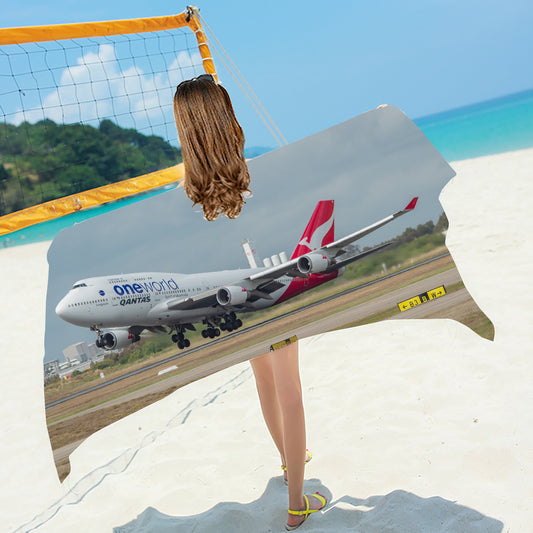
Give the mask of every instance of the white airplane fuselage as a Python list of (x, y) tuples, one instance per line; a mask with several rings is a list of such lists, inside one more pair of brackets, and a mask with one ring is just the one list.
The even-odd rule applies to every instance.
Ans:
[[(166, 304), (171, 299), (187, 299), (201, 293), (238, 282), (247, 290), (246, 283), (242, 279), (266, 269), (256, 268), (203, 273), (187, 274), (153, 272), (115, 275), (89, 278), (77, 281), (56, 307), (56, 312), (59, 317), (68, 322), (81, 327), (102, 328), (128, 327), (134, 324), (154, 326), (195, 322), (221, 313), (222, 307), (217, 305), (184, 310), (169, 310)], [(274, 305), (283, 299), (283, 294), (295, 279), (286, 275), (277, 279), (284, 286), (270, 294), (273, 299), (260, 299), (247, 305), (249, 312)], [(328, 275), (326, 281), (334, 276)], [(302, 283), (301, 292), (305, 290)]]

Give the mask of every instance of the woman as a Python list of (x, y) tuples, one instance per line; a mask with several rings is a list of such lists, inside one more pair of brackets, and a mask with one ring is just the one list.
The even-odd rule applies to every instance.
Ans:
[[(174, 112), (185, 169), (184, 190), (194, 205), (201, 204), (206, 220), (214, 220), (220, 215), (235, 219), (239, 214), (249, 192), (250, 177), (243, 153), (244, 145), (244, 134), (236, 118), (227, 90), (215, 82), (211, 75), (202, 75), (178, 85), (174, 98)], [(294, 337), (294, 342), (286, 341), (272, 347), (270, 351), (251, 361), (255, 377), (262, 410), (267, 426), (279, 451), (289, 490), (289, 512), (286, 526), (287, 530), (296, 529), (310, 514), (323, 508), (327, 502), (321, 494), (303, 495), (304, 465), (311, 456), (306, 456), (305, 422), (298, 362), (298, 344)]]

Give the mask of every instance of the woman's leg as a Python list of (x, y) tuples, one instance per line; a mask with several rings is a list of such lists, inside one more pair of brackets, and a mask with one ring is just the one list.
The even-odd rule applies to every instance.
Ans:
[[(285, 454), (285, 464), (287, 468), (289, 495), (289, 508), (295, 510), (303, 509), (305, 505), (303, 498), (303, 487), (306, 447), (306, 441), (305, 422), (298, 362), (298, 343), (294, 343), (270, 353), (273, 374), (278, 400), (280, 406), (283, 434), (283, 446)], [(292, 525), (297, 524), (302, 518), (290, 515), (288, 523)]]
[(270, 353), (267, 353), (250, 361), (254, 374), (262, 411), (267, 427), (280, 454), (282, 464), (285, 464), (285, 457), (282, 418), (281, 409), (279, 403), (275, 384)]
[[(289, 488), (289, 508), (293, 510), (305, 510), (305, 503), (303, 497), (303, 486), (306, 452), (305, 422), (298, 362), (298, 344), (294, 343), (251, 360), (263, 413), (267, 426), (278, 449), (283, 463), (287, 468)], [(288, 520), (288, 525), (296, 525), (302, 522), (305, 518), (301, 516), (289, 515)], [(316, 509), (321, 507), (321, 503), (315, 498), (309, 498), (310, 509)]]

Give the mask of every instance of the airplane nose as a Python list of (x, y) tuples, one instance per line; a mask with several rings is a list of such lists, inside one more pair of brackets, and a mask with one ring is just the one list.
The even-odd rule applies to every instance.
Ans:
[(64, 297), (57, 305), (55, 311), (57, 315), (58, 316), (62, 319), (68, 321), (67, 318), (68, 314), (68, 305), (65, 300)]

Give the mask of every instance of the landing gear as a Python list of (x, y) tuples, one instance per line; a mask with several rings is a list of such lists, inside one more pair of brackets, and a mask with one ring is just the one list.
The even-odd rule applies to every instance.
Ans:
[[(242, 326), (242, 322), (236, 315), (234, 311), (221, 316), (207, 317), (203, 319), (204, 329), (201, 330), (202, 339), (214, 339), (220, 336), (222, 331), (226, 331), (231, 332), (238, 329)], [(186, 333), (186, 330), (196, 330), (191, 324), (174, 324), (171, 329), (171, 339), (177, 346), (180, 349), (188, 348), (190, 345), (190, 340), (185, 337)]]
[(172, 335), (171, 339), (172, 339), (173, 342), (177, 344), (178, 348), (181, 349), (188, 348), (190, 345), (190, 340), (186, 338), (185, 337), (184, 331), (184, 327), (180, 325), (176, 325), (176, 333)]
[(201, 332), (203, 338), (210, 338), (212, 339), (216, 337), (220, 336), (221, 331), (218, 327), (214, 327), (210, 325), (208, 327)]
[(221, 316), (206, 318), (203, 321), (206, 327), (201, 333), (203, 338), (208, 338), (212, 339), (221, 335), (221, 331), (231, 332), (241, 327), (243, 322), (236, 316), (235, 312), (230, 312)]
[(229, 333), (238, 329), (242, 326), (242, 321), (233, 311), (223, 316), (224, 322), (220, 322), (220, 329)]
[(189, 347), (190, 345), (190, 340), (188, 339), (182, 339), (184, 340), (179, 340), (177, 343), (177, 345), (179, 349), (183, 349)]
[(92, 326), (89, 328), (91, 332), (92, 331), (96, 332), (97, 336), (97, 338), (95, 342), (96, 347), (100, 349), (102, 349), (104, 346), (101, 334), (100, 329), (95, 326)]
[(180, 341), (184, 340), (185, 337), (184, 336), (183, 332), (180, 332), (176, 334), (173, 334), (171, 338), (174, 343), (178, 343)]

